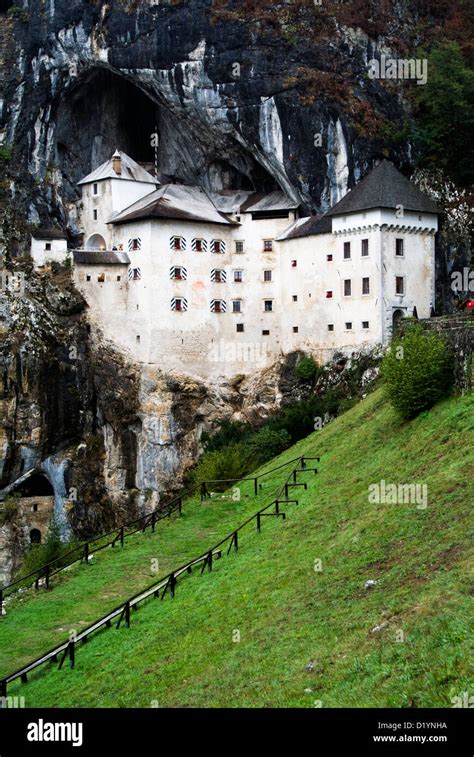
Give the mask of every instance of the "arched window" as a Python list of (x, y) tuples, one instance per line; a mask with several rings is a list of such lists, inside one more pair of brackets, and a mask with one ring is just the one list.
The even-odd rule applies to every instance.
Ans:
[(90, 250), (106, 250), (106, 244), (105, 240), (102, 235), (96, 233), (91, 236), (88, 240), (85, 246), (85, 249)]
[(32, 529), (30, 532), (30, 543), (33, 544), (40, 544), (41, 542), (41, 533), (39, 529)]

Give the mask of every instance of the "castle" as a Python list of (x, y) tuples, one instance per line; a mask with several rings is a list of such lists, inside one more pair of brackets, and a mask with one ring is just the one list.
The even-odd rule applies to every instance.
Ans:
[[(271, 364), (279, 356), (297, 349), (312, 353), (320, 363), (337, 351), (350, 352), (389, 342), (394, 323), (403, 316), (429, 317), (434, 301), (435, 272), (434, 237), (438, 227), (437, 207), (389, 162), (384, 160), (324, 215), (300, 217), (300, 204), (278, 190), (263, 195), (253, 191), (227, 190), (211, 193), (194, 186), (159, 184), (158, 180), (123, 152), (118, 152), (79, 182), (82, 192), (78, 213), (84, 236), (83, 248), (72, 251), (74, 281), (89, 305), (90, 324), (139, 362), (156, 364), (166, 371), (177, 371), (208, 378), (248, 373)], [(63, 260), (68, 253), (64, 236), (39, 230), (32, 240), (32, 255), (38, 268), (49, 260)]]

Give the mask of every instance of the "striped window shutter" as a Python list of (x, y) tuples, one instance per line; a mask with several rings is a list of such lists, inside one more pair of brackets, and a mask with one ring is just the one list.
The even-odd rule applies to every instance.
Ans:
[[(187, 280), (187, 269), (181, 266), (178, 267), (174, 266), (170, 268), (170, 279), (174, 280), (176, 279)], [(181, 275), (177, 277), (175, 273), (175, 272), (178, 268), (181, 274)]]
[(141, 278), (141, 269), (139, 268), (129, 268), (128, 271), (128, 279), (129, 281), (134, 280), (140, 280)]
[(211, 312), (216, 313), (216, 312), (220, 312), (225, 313), (227, 308), (226, 301), (222, 300), (215, 299), (211, 301)]
[(192, 240), (192, 251), (196, 252), (200, 242), (201, 250), (199, 251), (206, 252), (207, 252), (208, 246), (208, 244), (206, 240), (202, 239), (196, 239), (196, 238)]
[[(171, 309), (175, 311), (187, 311), (188, 307), (188, 304), (187, 299), (183, 298), (175, 298), (177, 297), (171, 299)], [(177, 302), (178, 300), (181, 304), (180, 308), (178, 303), (177, 305)]]
[(219, 247), (219, 252), (221, 253), (225, 253), (226, 247), (225, 242), (222, 240), (212, 240), (211, 245), (211, 250), (212, 252), (216, 252), (216, 245), (220, 246)]
[(136, 250), (141, 250), (141, 238), (137, 238), (133, 239), (129, 239), (128, 242), (128, 249), (129, 251)]
[(225, 271), (224, 270), (216, 269), (212, 269), (211, 274), (211, 281), (215, 283), (219, 276), (216, 274), (220, 274), (220, 281), (220, 282), (225, 283), (227, 279), (227, 276)]
[(184, 250), (186, 250), (186, 241), (184, 237), (178, 236), (173, 236), (171, 237), (170, 238), (170, 249), (173, 250), (177, 249), (176, 244), (179, 240), (180, 247), (179, 245), (179, 249)]

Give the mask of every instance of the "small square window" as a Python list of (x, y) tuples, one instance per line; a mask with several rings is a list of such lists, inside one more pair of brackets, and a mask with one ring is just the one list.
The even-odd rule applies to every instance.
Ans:
[(182, 299), (178, 298), (176, 298), (175, 303), (175, 310), (178, 311), (182, 311)]
[(34, 503), (32, 506), (32, 511), (34, 512), (38, 512), (38, 504)]
[(351, 279), (344, 280), (344, 296), (348, 297), (351, 296), (352, 292), (352, 286), (351, 281)]
[(363, 321), (362, 324), (362, 328), (365, 329), (369, 329), (369, 321)]
[(234, 282), (239, 283), (241, 283), (243, 280), (243, 273), (241, 270), (238, 270), (234, 271)]
[(86, 275), (86, 281), (90, 282), (91, 280), (91, 275)]
[(330, 332), (334, 331), (334, 324), (328, 324), (327, 328)]
[(395, 252), (396, 256), (403, 257), (404, 255), (404, 239), (402, 238), (398, 238), (396, 239)]
[(234, 300), (232, 303), (232, 308), (234, 313), (241, 313), (242, 308), (241, 307), (242, 304), (240, 300)]
[[(177, 250), (181, 250), (182, 246), (181, 239), (178, 237), (177, 236), (174, 240), (174, 249)], [(135, 249), (134, 247), (133, 249)]]
[(243, 253), (244, 251), (244, 242), (240, 240), (239, 240), (235, 242), (235, 252), (238, 253)]
[(202, 240), (198, 239), (196, 239), (194, 244), (195, 246), (195, 251), (200, 252), (202, 252), (203, 249)]
[(270, 335), (270, 331), (268, 330), (262, 330), (262, 336), (268, 336)]
[(332, 262), (333, 260), (333, 255), (331, 254), (327, 254), (327, 260), (328, 262)]
[(362, 239), (361, 242), (361, 256), (365, 256), (364, 257), (369, 255), (369, 240), (367, 239)]
[(292, 298), (293, 302), (297, 302), (298, 300), (298, 295), (293, 295)]
[(116, 278), (117, 282), (120, 282), (121, 280), (121, 276), (119, 275), (118, 274)]
[(52, 247), (51, 243), (50, 242), (46, 242), (45, 245), (45, 250), (47, 251), (51, 251)]
[(105, 275), (106, 274), (102, 273), (98, 275), (98, 282), (102, 283), (105, 282)]
[(265, 252), (269, 252), (273, 250), (273, 241), (271, 240), (264, 240), (264, 250)]
[(220, 253), (222, 248), (222, 244), (220, 240), (214, 240), (212, 246), (212, 251), (215, 253)]
[(91, 328), (90, 324), (86, 324), (86, 331), (89, 335), (91, 332)]
[(98, 194), (98, 185), (99, 184), (95, 183), (93, 185), (93, 194), (96, 195)]
[(264, 311), (267, 312), (272, 312), (273, 310), (273, 301), (271, 300), (265, 300), (264, 303)]
[(270, 270), (265, 270), (264, 273), (264, 281), (267, 282), (271, 282), (272, 280), (272, 271)]
[(298, 333), (299, 329), (299, 327), (297, 326), (293, 326), (293, 333)]
[(331, 299), (333, 297), (333, 293), (332, 290), (328, 290), (327, 292), (326, 290), (326, 297), (327, 299)]
[(136, 342), (139, 343), (140, 341), (140, 335), (136, 335)]
[(297, 267), (297, 260), (292, 260), (291, 263), (291, 267)]
[(344, 242), (343, 255), (344, 259), (350, 259), (351, 257), (351, 243), (349, 242)]
[(237, 324), (236, 325), (236, 331), (240, 333), (244, 332), (244, 325), (243, 323), (239, 323)]
[(93, 212), (93, 219), (96, 220), (97, 220), (98, 216), (98, 212), (97, 209), (94, 209)]
[(362, 294), (365, 295), (369, 295), (370, 293), (370, 281), (369, 277), (363, 277), (362, 280)]
[(395, 283), (396, 287), (396, 293), (402, 295), (404, 294), (404, 277), (397, 276), (396, 279)]
[(345, 325), (346, 330), (352, 330), (352, 322), (346, 322)]

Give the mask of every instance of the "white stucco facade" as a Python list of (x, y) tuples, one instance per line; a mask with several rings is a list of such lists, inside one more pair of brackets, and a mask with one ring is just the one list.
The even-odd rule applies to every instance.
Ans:
[(133, 181), (107, 174), (110, 169), (101, 167), (99, 175), (82, 182), (81, 218), (86, 252), (75, 252), (74, 281), (87, 300), (91, 325), (137, 361), (157, 365), (165, 371), (176, 371), (210, 379), (252, 372), (271, 364), (277, 357), (298, 348), (311, 353), (322, 363), (336, 351), (346, 352), (388, 343), (395, 319), (402, 315), (428, 317), (434, 302), (434, 235), (437, 229), (437, 214), (379, 207), (325, 216), (323, 230), (297, 219), (297, 206), (280, 194), (243, 198), (239, 192), (211, 196), (199, 189), (171, 185), (159, 188), (150, 176)]

